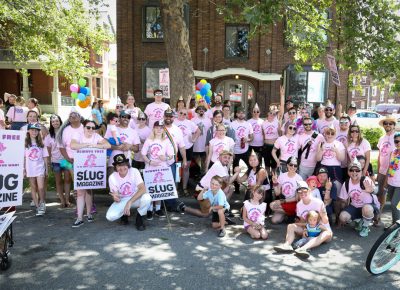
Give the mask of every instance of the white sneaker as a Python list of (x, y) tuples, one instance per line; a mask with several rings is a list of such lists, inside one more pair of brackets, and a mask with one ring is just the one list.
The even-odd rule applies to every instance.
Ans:
[(43, 216), (45, 214), (46, 208), (45, 203), (40, 203), (37, 209), (36, 217), (37, 216)]
[(282, 253), (288, 253), (293, 252), (293, 248), (292, 246), (285, 243), (277, 246), (274, 246), (274, 250), (277, 252)]
[(35, 207), (35, 204), (33, 200), (31, 200), (30, 205), (30, 207)]

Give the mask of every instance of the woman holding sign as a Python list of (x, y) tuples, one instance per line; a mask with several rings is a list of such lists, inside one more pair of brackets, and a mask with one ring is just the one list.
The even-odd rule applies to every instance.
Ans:
[[(71, 142), (71, 149), (78, 150), (84, 148), (90, 148), (109, 149), (111, 146), (108, 141), (95, 132), (96, 128), (95, 122), (90, 120), (86, 120), (82, 123), (84, 128), (83, 133), (77, 133), (72, 137)], [(86, 202), (87, 218), (87, 222), (93, 222), (94, 220), (93, 216), (91, 215), (91, 211), (93, 200), (92, 194), (86, 189), (77, 189), (77, 210), (78, 218), (71, 227), (80, 227), (83, 223), (83, 213), (85, 204)]]

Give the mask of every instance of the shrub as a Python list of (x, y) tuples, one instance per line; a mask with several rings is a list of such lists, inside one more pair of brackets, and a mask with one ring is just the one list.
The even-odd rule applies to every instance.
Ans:
[(362, 135), (365, 139), (369, 141), (371, 146), (372, 150), (377, 149), (377, 145), (380, 137), (381, 137), (385, 134), (384, 130), (380, 127), (371, 128), (369, 127), (361, 127), (361, 131), (363, 135)]

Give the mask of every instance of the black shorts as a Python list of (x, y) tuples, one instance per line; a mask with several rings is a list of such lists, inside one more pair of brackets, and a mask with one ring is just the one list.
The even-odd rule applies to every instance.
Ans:
[[(189, 161), (188, 165), (189, 164), (193, 157), (193, 145), (191, 148), (187, 149), (186, 150), (186, 157), (188, 163)], [(179, 149), (178, 151), (178, 161), (183, 161), (183, 159), (181, 155)]]
[(206, 152), (193, 152), (192, 154), (193, 158), (199, 157), (201, 158), (205, 158), (206, 156)]
[[(360, 219), (362, 219), (363, 218), (362, 213), (362, 207), (358, 208), (357, 208), (352, 205), (350, 205), (345, 208), (344, 207), (344, 212), (345, 211), (350, 214), (351, 218), (351, 220)], [(374, 215), (376, 215), (379, 213), (379, 209), (373, 204), (369, 204), (373, 207), (374, 211)]]
[(213, 224), (214, 222), (218, 223), (220, 222), (218, 212), (214, 212), (213, 210), (212, 215), (212, 220)]

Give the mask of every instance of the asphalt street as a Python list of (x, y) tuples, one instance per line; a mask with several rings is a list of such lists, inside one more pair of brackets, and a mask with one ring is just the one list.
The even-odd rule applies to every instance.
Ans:
[[(210, 228), (211, 220), (175, 213), (169, 215), (169, 220), (156, 218), (152, 221), (146, 222), (147, 230), (139, 233), (134, 226), (134, 217), (130, 218), (131, 223), (126, 226), (105, 221), (105, 213), (111, 201), (109, 196), (99, 195), (95, 196), (98, 212), (93, 223), (85, 223), (82, 227), (75, 229), (71, 227), (75, 218), (74, 209), (60, 209), (54, 193), (50, 193), (46, 216), (36, 217), (34, 212), (29, 206), (29, 200), (24, 197), (24, 205), (18, 208), (14, 229), (15, 244), (11, 251), (12, 264), (10, 269), (0, 272), (0, 289), (240, 289), (374, 289), (389, 289), (400, 288), (400, 264), (381, 276), (372, 276), (366, 271), (364, 264), (369, 250), (374, 242), (383, 231), (383, 228), (373, 228), (367, 238), (362, 238), (350, 227), (334, 231), (333, 241), (311, 252), (312, 256), (306, 262), (291, 254), (276, 254), (271, 248), (284, 240), (286, 225), (267, 225), (270, 237), (267, 241), (255, 241), (243, 232), (241, 225), (227, 227), (227, 235), (223, 238), (218, 238), (216, 232)], [(234, 196), (237, 203), (234, 207), (238, 208), (241, 196)], [(195, 205), (195, 199), (185, 199), (186, 203)], [(389, 222), (388, 207), (384, 216), (384, 221)]]

